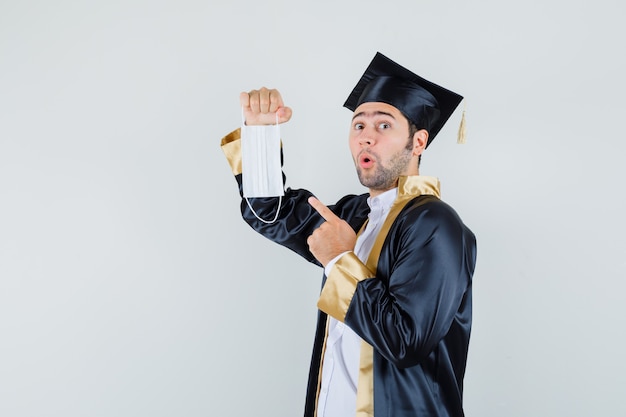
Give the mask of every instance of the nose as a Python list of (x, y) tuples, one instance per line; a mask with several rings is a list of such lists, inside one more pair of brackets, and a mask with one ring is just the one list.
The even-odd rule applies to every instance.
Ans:
[(366, 128), (362, 130), (362, 131), (359, 138), (359, 142), (361, 146), (372, 146), (375, 142), (375, 134), (376, 134), (375, 130), (367, 128)]

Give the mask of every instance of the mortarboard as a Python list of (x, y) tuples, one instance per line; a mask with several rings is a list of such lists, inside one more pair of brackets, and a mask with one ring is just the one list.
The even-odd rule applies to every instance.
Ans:
[[(382, 102), (392, 105), (419, 128), (425, 128), (429, 133), (428, 146), (439, 132), (463, 98), (459, 95), (427, 80), (417, 75), (388, 58), (378, 51), (344, 104), (346, 108), (353, 111), (361, 104), (367, 102)], [(459, 143), (464, 139), (464, 118), (459, 133)]]

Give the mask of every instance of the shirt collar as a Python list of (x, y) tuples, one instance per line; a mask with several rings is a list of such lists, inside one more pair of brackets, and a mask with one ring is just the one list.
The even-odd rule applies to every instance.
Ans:
[(390, 207), (397, 198), (411, 198), (420, 195), (432, 195), (440, 199), (440, 183), (438, 178), (429, 176), (400, 176), (398, 187), (389, 190), (375, 197), (368, 197), (367, 202), (371, 210), (379, 208), (384, 209), (389, 209)]
[(395, 200), (397, 196), (398, 192), (398, 188), (393, 188), (375, 197), (369, 197), (367, 200), (368, 205), (372, 211), (377, 210), (382, 210), (384, 211), (389, 209)]

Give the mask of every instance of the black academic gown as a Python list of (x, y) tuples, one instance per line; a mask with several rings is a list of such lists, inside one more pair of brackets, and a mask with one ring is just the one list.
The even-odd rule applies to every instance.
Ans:
[[(363, 263), (352, 252), (342, 256), (324, 279), (318, 305), (320, 310), (311, 364), (304, 417), (314, 417), (320, 380), (327, 319), (329, 315), (345, 323), (363, 339), (357, 398), (357, 417), (374, 416), (378, 417), (463, 416), (462, 399), (463, 383), (471, 325), (472, 279), (476, 256), (475, 237), (450, 206), (439, 199), (438, 182), (429, 177), (400, 178), (398, 194), (367, 262)], [(255, 230), (271, 240), (292, 250), (311, 262), (319, 264), (308, 249), (307, 238), (324, 220), (307, 202), (310, 192), (297, 189), (286, 189), (277, 221), (271, 224), (260, 222), (243, 199), (241, 205), (242, 217)], [(359, 232), (368, 216), (367, 194), (346, 196), (330, 208), (337, 215)], [(242, 192), (239, 129), (222, 139), (222, 146)], [(259, 218), (274, 219), (279, 198), (256, 198), (249, 200)]]

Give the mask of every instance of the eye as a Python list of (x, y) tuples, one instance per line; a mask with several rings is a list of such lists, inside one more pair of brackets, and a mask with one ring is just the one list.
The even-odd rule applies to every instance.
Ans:
[(354, 129), (357, 130), (362, 130), (364, 128), (364, 124), (362, 123), (355, 123), (354, 125)]
[(390, 124), (386, 122), (383, 122), (379, 124), (379, 129), (384, 130), (384, 129), (388, 129), (392, 126)]

